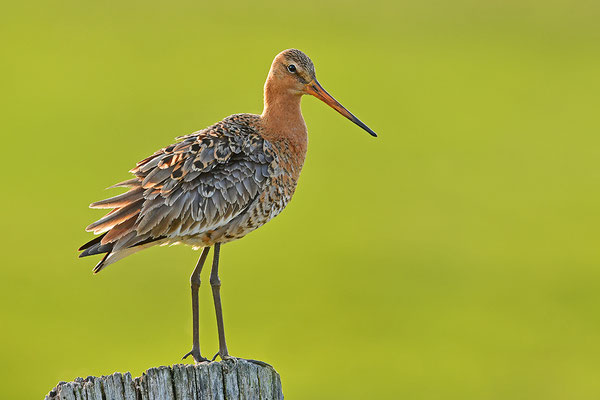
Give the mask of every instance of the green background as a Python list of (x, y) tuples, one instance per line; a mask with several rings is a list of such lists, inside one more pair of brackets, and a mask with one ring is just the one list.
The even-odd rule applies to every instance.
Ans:
[[(158, 148), (235, 112), (261, 113), (263, 83), (274, 55), (286, 48), (297, 47), (313, 58), (321, 84), (381, 136), (376, 140), (314, 98), (305, 98), (302, 105), (310, 136), (308, 156), (295, 198), (282, 215), (242, 240), (222, 247), (221, 278), (227, 336), (232, 355), (268, 361), (281, 373), (287, 399), (585, 399), (600, 398), (600, 278), (598, 238), (600, 190), (599, 139), (600, 6), (594, 1), (498, 1), (406, 2), (357, 1), (189, 2), (125, 1), (32, 1), (2, 6), (0, 30), (3, 39), (1, 63), (2, 188), (0, 378), (3, 398), (41, 399), (58, 381), (128, 370), (137, 376), (149, 367), (176, 363), (191, 346), (191, 319), (188, 277), (199, 254), (184, 246), (149, 249), (117, 263), (95, 277), (90, 272), (97, 258), (77, 259), (76, 248), (92, 237), (83, 228), (103, 214), (87, 204), (119, 192), (104, 187), (128, 178), (128, 169)], [(201, 287), (201, 344), (206, 356), (217, 351), (216, 330), (209, 285)]]

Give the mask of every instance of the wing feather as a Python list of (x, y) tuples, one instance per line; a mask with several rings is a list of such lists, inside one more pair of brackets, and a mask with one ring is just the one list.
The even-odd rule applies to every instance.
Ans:
[(143, 189), (139, 186), (122, 194), (103, 200), (95, 202), (90, 204), (90, 208), (116, 208), (123, 207), (132, 202), (143, 198)]
[[(131, 188), (127, 192), (93, 203), (92, 208), (114, 208), (107, 215), (85, 228), (96, 233), (106, 233), (99, 240), (95, 239), (84, 247), (81, 256), (102, 252), (130, 254), (129, 248), (137, 246), (142, 248), (168, 240), (177, 241), (178, 237), (200, 234), (224, 226), (245, 210), (264, 190), (272, 173), (277, 167), (278, 161), (270, 143), (262, 138), (255, 128), (258, 116), (243, 114), (232, 116), (204, 130), (178, 138), (179, 142), (166, 147), (137, 163), (131, 171), (135, 177), (112, 186)], [(102, 263), (103, 267), (121, 258), (121, 256), (111, 256)], [(86, 251), (92, 245), (95, 251)]]

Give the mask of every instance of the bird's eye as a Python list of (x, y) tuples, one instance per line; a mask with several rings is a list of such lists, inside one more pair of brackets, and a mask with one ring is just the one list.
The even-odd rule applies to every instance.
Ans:
[(289, 72), (294, 73), (297, 71), (296, 66), (294, 64), (290, 64), (287, 68)]

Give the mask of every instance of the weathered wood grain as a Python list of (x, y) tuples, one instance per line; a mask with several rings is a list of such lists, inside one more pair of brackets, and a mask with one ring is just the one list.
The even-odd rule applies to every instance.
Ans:
[(98, 377), (77, 378), (71, 382), (61, 382), (46, 396), (45, 400), (198, 400), (283, 400), (283, 396), (280, 377), (273, 367), (260, 361), (239, 359), (193, 365), (178, 364), (171, 367), (165, 366), (149, 369), (140, 377), (132, 378), (130, 373), (115, 373), (111, 375)]

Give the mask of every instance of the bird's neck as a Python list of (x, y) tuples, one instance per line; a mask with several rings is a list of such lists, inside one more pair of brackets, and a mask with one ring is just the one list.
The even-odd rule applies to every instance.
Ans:
[(307, 129), (301, 111), (301, 95), (293, 94), (276, 90), (270, 84), (265, 85), (264, 100), (264, 108), (261, 117), (265, 138), (271, 141), (285, 141), (298, 152), (306, 153), (307, 143)]

